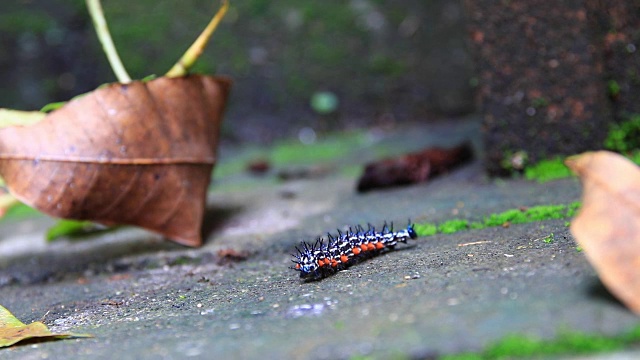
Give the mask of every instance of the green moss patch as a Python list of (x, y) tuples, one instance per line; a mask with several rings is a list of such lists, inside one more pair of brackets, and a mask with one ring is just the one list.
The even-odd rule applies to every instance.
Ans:
[(613, 124), (610, 129), (604, 144), (607, 149), (625, 154), (632, 151), (640, 149), (640, 114), (634, 114), (627, 120), (618, 124)]
[(467, 220), (459, 219), (452, 219), (454, 220), (449, 220), (439, 225), (437, 229), (439, 233), (448, 234), (455, 233), (459, 231), (469, 229), (469, 223)]
[(543, 205), (520, 209), (510, 209), (500, 213), (491, 214), (480, 221), (471, 222), (464, 219), (454, 219), (446, 221), (440, 224), (426, 223), (419, 223), (415, 224), (415, 230), (419, 236), (431, 236), (439, 233), (444, 234), (450, 234), (469, 229), (481, 229), (489, 227), (504, 226), (510, 224), (515, 224), (573, 217), (581, 205), (578, 201), (567, 205)]
[(637, 326), (628, 332), (617, 336), (610, 337), (574, 331), (561, 331), (555, 339), (547, 340), (541, 340), (519, 335), (510, 335), (489, 346), (480, 353), (466, 353), (442, 356), (441, 360), (477, 360), (550, 357), (561, 355), (585, 354), (616, 351), (634, 345), (640, 344), (640, 326)]
[[(571, 171), (564, 163), (565, 158), (561, 157), (557, 157), (555, 158), (541, 161), (524, 169), (524, 175), (526, 179), (537, 181), (543, 183), (549, 181), (574, 176)], [(631, 160), (636, 164), (640, 164), (640, 149), (632, 149), (628, 151), (620, 152), (624, 156)], [(620, 142), (620, 144), (618, 144), (620, 148), (628, 148)]]
[(316, 163), (338, 159), (347, 154), (357, 149), (364, 144), (365, 138), (363, 134), (357, 133), (352, 133), (341, 135), (335, 135), (322, 141), (311, 144), (304, 144), (297, 140), (291, 141), (285, 141), (280, 143), (272, 149), (269, 156), (275, 165), (307, 164), (312, 163)]
[[(640, 165), (640, 114), (632, 114), (627, 120), (620, 123), (611, 125), (604, 143), (604, 148), (621, 154), (627, 157), (635, 163)], [(543, 182), (572, 176), (572, 172), (565, 166), (563, 157), (555, 157), (555, 158), (543, 160), (535, 164), (528, 166), (524, 169), (524, 175), (526, 179)]]
[(573, 176), (571, 171), (564, 163), (564, 158), (560, 157), (541, 161), (529, 167), (525, 168), (524, 174), (526, 179), (531, 180), (535, 180), (539, 182), (545, 182), (553, 180)]
[[(214, 180), (237, 174), (246, 170), (247, 164), (256, 159), (265, 159), (274, 167), (278, 168), (302, 165), (306, 166), (313, 165), (344, 162), (347, 157), (352, 157), (355, 152), (362, 149), (367, 143), (365, 132), (351, 132), (344, 134), (331, 134), (310, 144), (305, 144), (297, 140), (289, 140), (278, 142), (274, 146), (266, 148), (251, 147), (243, 149), (241, 153), (231, 157), (233, 161), (223, 161), (217, 165), (214, 171)], [(348, 173), (355, 176), (361, 172), (362, 165), (358, 164), (344, 164)]]

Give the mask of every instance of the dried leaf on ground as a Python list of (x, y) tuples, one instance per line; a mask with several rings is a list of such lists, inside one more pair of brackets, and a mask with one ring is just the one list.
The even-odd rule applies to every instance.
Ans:
[(228, 79), (196, 75), (173, 78), (163, 77), (146, 82), (138, 81), (127, 84), (111, 84), (71, 101), (61, 108), (50, 113), (41, 121), (31, 126), (16, 126), (0, 129), (0, 175), (4, 178), (11, 193), (23, 202), (53, 216), (79, 220), (89, 220), (107, 224), (130, 224), (150, 229), (184, 245), (197, 246), (201, 244), (201, 225), (210, 175), (215, 162), (219, 130), (230, 84)]
[(375, 189), (424, 182), (440, 174), (445, 173), (462, 164), (470, 160), (473, 156), (473, 152), (470, 144), (466, 143), (449, 149), (435, 147), (393, 158), (385, 159), (367, 164), (363, 173), (359, 179), (357, 189), (360, 193)]
[(221, 249), (217, 251), (218, 258), (217, 263), (220, 265), (226, 265), (247, 260), (250, 255), (247, 251), (240, 251), (233, 249), (229, 248), (227, 249)]
[(7, 347), (27, 339), (39, 338), (41, 340), (56, 340), (68, 338), (85, 337), (92, 337), (92, 335), (84, 334), (75, 334), (71, 333), (61, 334), (55, 334), (50, 331), (44, 323), (40, 322), (34, 322), (28, 325), (24, 324), (5, 308), (0, 305), (0, 347)]
[(571, 231), (583, 249), (589, 261), (595, 268), (605, 286), (628, 307), (636, 313), (640, 315), (640, 168), (624, 157), (615, 153), (604, 151), (581, 154), (567, 159), (566, 163), (581, 179), (583, 186), (583, 205), (578, 215), (571, 224)]

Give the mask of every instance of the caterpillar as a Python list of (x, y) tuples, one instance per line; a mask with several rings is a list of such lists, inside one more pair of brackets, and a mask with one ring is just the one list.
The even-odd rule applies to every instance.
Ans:
[(322, 238), (318, 238), (315, 243), (301, 242), (300, 248), (296, 247), (297, 254), (292, 254), (294, 265), (289, 268), (300, 272), (300, 278), (307, 280), (318, 280), (350, 266), (360, 261), (377, 255), (385, 249), (393, 249), (399, 242), (406, 243), (408, 239), (415, 239), (417, 235), (414, 229), (414, 225), (409, 222), (407, 228), (397, 232), (393, 232), (393, 223), (388, 226), (385, 221), (381, 232), (376, 232), (375, 228), (370, 223), (366, 230), (360, 225), (355, 225), (355, 232), (351, 227), (345, 234), (338, 230), (338, 236), (332, 236), (329, 232), (327, 242)]

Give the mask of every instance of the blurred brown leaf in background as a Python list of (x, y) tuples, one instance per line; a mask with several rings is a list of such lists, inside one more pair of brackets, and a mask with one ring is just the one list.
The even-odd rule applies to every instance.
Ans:
[(366, 164), (363, 173), (358, 180), (357, 189), (358, 192), (365, 192), (376, 189), (392, 187), (425, 182), (434, 177), (448, 172), (461, 165), (470, 161), (473, 157), (473, 150), (470, 143), (464, 143), (451, 148), (430, 147), (418, 152), (410, 153), (395, 157), (372, 162)]
[(231, 81), (224, 78), (191, 75), (173, 78), (163, 77), (146, 82), (138, 81), (127, 84), (110, 84), (73, 100), (38, 123), (30, 126), (16, 126), (0, 129), (0, 175), (4, 178), (11, 193), (23, 202), (53, 216), (81, 220), (89, 220), (109, 224), (131, 224), (157, 232), (179, 243), (190, 246), (202, 245), (201, 226), (211, 172), (216, 160), (216, 151), (221, 121)]

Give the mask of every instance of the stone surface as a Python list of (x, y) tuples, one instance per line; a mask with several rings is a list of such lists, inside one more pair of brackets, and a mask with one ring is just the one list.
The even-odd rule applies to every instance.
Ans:
[[(454, 218), (480, 219), (485, 215), (523, 206), (572, 203), (580, 198), (580, 184), (573, 178), (542, 184), (520, 180), (492, 181), (485, 179), (479, 161), (429, 183), (359, 195), (355, 191), (355, 176), (337, 172), (321, 178), (278, 183), (263, 177), (243, 183), (234, 178), (235, 189), (220, 178), (211, 194), (207, 244), (202, 249), (185, 249), (137, 229), (123, 229), (82, 241), (67, 241), (45, 244), (40, 236), (50, 221), (44, 217), (0, 225), (0, 302), (25, 322), (43, 319), (52, 329), (94, 333), (96, 338), (35, 344), (0, 350), (3, 359), (64, 358), (110, 359), (117, 358), (156, 359), (191, 358), (287, 358), (330, 359), (374, 355), (379, 358), (400, 357), (421, 358), (476, 349), (513, 333), (552, 339), (558, 331), (569, 329), (614, 336), (639, 324), (637, 318), (606, 293), (569, 232), (565, 219), (424, 237), (320, 281), (304, 283), (289, 268), (293, 246), (344, 225), (389, 220), (403, 225), (409, 216), (415, 222), (439, 222)], [(375, 145), (387, 155), (402, 148), (452, 144), (441, 143), (479, 134), (477, 125), (468, 125), (462, 135), (451, 136), (451, 127), (423, 127), (390, 132)], [(227, 261), (221, 255), (230, 251), (248, 255), (244, 262)], [(543, 241), (553, 233), (553, 242)]]
[(640, 113), (640, 104), (638, 95), (640, 89), (640, 4), (637, 0), (626, 0), (611, 2), (598, 2), (599, 8), (600, 41), (602, 41), (601, 47), (604, 53), (604, 62), (607, 75), (608, 84), (607, 88), (608, 94), (612, 101), (614, 113), (618, 120), (622, 120), (630, 114), (635, 113)]
[(575, 154), (586, 150), (602, 148), (608, 127), (613, 120), (607, 96), (602, 45), (598, 39), (597, 16), (604, 13), (593, 0), (573, 0), (556, 3), (516, 0), (507, 2), (485, 1), (465, 1), (469, 21), (470, 41), (474, 53), (478, 79), (478, 97), (484, 120), (484, 129), (487, 155), (486, 166), (491, 175), (504, 175), (522, 168), (522, 163), (534, 163), (553, 156)]

